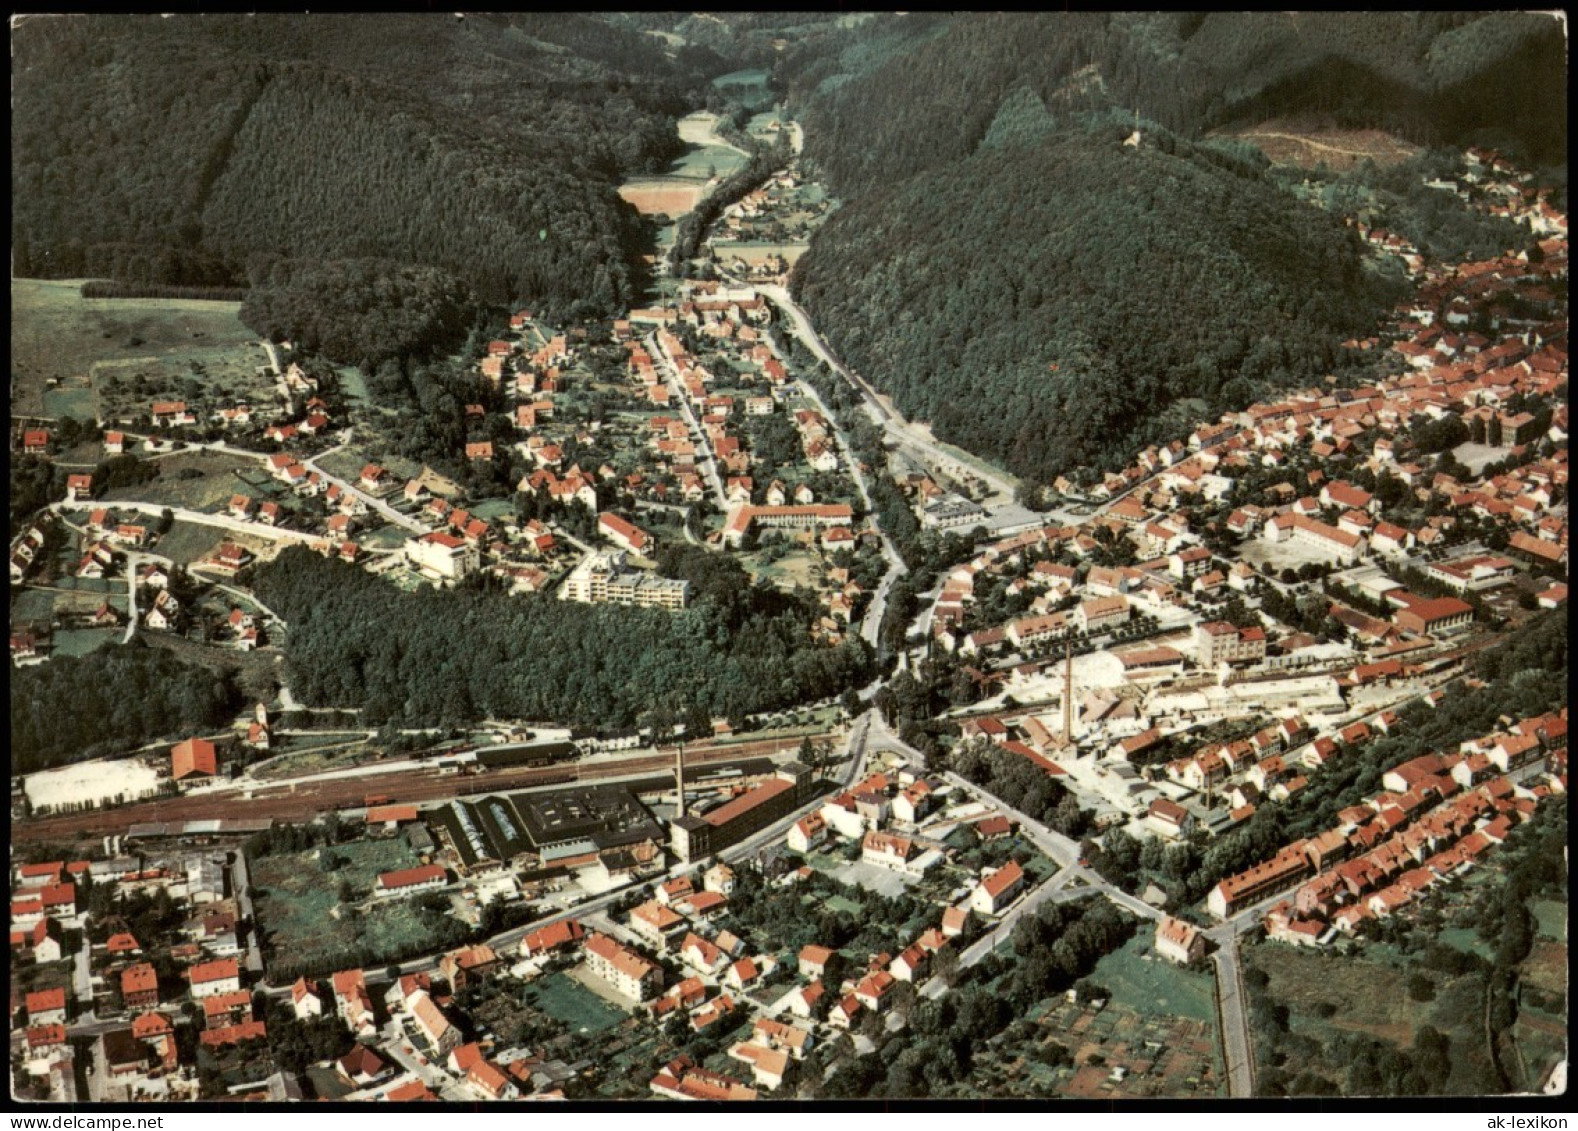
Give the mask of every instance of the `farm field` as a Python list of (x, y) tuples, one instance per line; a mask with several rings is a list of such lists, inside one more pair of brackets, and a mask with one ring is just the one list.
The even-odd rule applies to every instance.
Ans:
[(710, 140), (714, 115), (702, 112), (689, 115), (678, 122), (679, 136), (690, 145), (689, 150), (660, 175), (639, 177), (619, 186), (619, 195), (645, 215), (664, 215), (676, 219), (691, 211), (705, 194), (707, 182), (713, 177), (726, 178), (745, 166), (747, 155), (729, 146), (712, 144)]
[(646, 178), (622, 184), (619, 188), (619, 195), (644, 215), (682, 216), (692, 210), (704, 195), (704, 186), (699, 182)]
[(154, 299), (82, 299), (79, 280), (13, 279), (11, 284), (13, 412), (31, 415), (64, 413), (86, 418), (104, 409), (92, 383), (95, 372), (130, 376), (144, 368), (150, 376), (166, 371), (190, 375), (189, 361), (201, 363), (212, 383), (251, 380), (265, 358), (253, 333), (238, 320), (238, 302)]
[(736, 258), (753, 267), (760, 265), (773, 255), (780, 256), (792, 268), (810, 245), (805, 241), (769, 242), (716, 240), (713, 244), (718, 261), (727, 263)]

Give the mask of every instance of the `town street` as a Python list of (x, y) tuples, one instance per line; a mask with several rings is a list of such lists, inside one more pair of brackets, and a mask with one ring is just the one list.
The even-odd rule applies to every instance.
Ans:
[[(873, 594), (862, 621), (860, 630), (862, 638), (874, 648), (876, 647), (890, 589), (899, 576), (905, 573), (907, 568), (898, 554), (886, 532), (878, 524), (876, 528), (883, 554), (888, 563), (888, 568)], [(810, 382), (800, 379), (796, 383), (804, 395), (813, 402), (829, 424), (840, 455), (855, 485), (863, 506), (869, 514), (873, 508), (864, 473), (849, 446), (843, 431), (819, 393)], [(777, 349), (769, 337), (769, 346), (777, 355)]]
[[(109, 505), (118, 510), (127, 510), (157, 516), (168, 510), (174, 519), (213, 526), (234, 532), (271, 540), (311, 544), (324, 541), (320, 535), (236, 519), (228, 515), (199, 512), (182, 507), (167, 507), (159, 504), (122, 500), (118, 500)], [(58, 512), (69, 509), (81, 509), (81, 505), (56, 502), (49, 505), (51, 511)]]
[(429, 533), (429, 528), (418, 521), (397, 511), (382, 500), (372, 496), (323, 469), (317, 461), (341, 449), (351, 442), (353, 429), (348, 427), (340, 436), (340, 441), (336, 446), (303, 461), (304, 465), (310, 470), (318, 472), (327, 482), (339, 485), (341, 489), (359, 500), (390, 523), (418, 535)]
[(677, 401), (703, 458), (697, 465), (700, 469), (714, 495), (714, 500), (721, 514), (729, 510), (723, 483), (719, 474), (710, 438), (697, 421), (691, 406), (689, 396), (674, 361), (667, 352), (659, 347), (656, 333), (647, 335), (646, 346), (650, 355), (661, 362), (668, 375), (667, 383), (671, 391), (671, 402)]

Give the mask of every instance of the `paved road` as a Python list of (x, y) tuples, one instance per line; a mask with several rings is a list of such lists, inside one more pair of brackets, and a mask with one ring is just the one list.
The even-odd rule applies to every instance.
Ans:
[[(118, 510), (130, 510), (157, 516), (168, 509), (175, 519), (219, 527), (234, 532), (272, 540), (308, 544), (324, 541), (324, 535), (287, 529), (238, 519), (222, 514), (210, 514), (179, 507), (168, 507), (158, 504), (124, 500), (118, 500), (108, 505)], [(49, 504), (52, 511), (81, 508), (62, 502)]]
[(129, 644), (136, 633), (139, 617), (137, 606), (137, 577), (140, 564), (145, 560), (157, 562), (169, 567), (174, 566), (171, 560), (162, 556), (138, 551), (128, 551), (126, 555), (126, 574), (128, 586), (128, 621), (122, 643)]
[(882, 403), (876, 390), (840, 362), (817, 334), (808, 315), (790, 296), (786, 288), (775, 284), (762, 284), (757, 290), (788, 315), (791, 331), (805, 343), (812, 352), (848, 381), (863, 395), (869, 415), (882, 426), (899, 448), (923, 464), (943, 470), (955, 478), (970, 476), (984, 482), (993, 494), (992, 502), (1011, 502), (1014, 497), (1014, 485), (1000, 474), (962, 463), (895, 410)]
[[(888, 563), (888, 569), (874, 592), (861, 623), (860, 634), (874, 649), (877, 645), (880, 628), (885, 612), (888, 594), (893, 584), (907, 569), (888, 536), (878, 524), (877, 529), (883, 554)], [(829, 423), (840, 455), (854, 483), (865, 510), (870, 513), (873, 507), (865, 477), (849, 446), (843, 430), (815, 387), (804, 379), (797, 379), (796, 383), (804, 395), (814, 403)], [(767, 340), (770, 348), (777, 355), (777, 349), (770, 336)], [(779, 360), (788, 364), (780, 355)]]
[(261, 976), (264, 968), (259, 939), (260, 932), (256, 922), (251, 894), (249, 875), (244, 851), (237, 850), (233, 853), (232, 872), (232, 889), (237, 901), (239, 918), (248, 923), (248, 944), (245, 965), (250, 973)]
[(698, 465), (713, 492), (715, 502), (721, 512), (727, 513), (728, 503), (709, 436), (701, 427), (691, 406), (688, 392), (683, 383), (673, 358), (664, 350), (660, 348), (656, 332), (652, 332), (646, 339), (647, 348), (652, 357), (659, 359), (670, 376), (669, 384), (673, 394), (671, 400), (676, 399), (703, 458)]
[(304, 461), (304, 465), (311, 470), (316, 471), (327, 481), (339, 485), (341, 489), (362, 501), (364, 505), (384, 518), (387, 522), (419, 535), (428, 533), (430, 528), (409, 516), (400, 513), (381, 499), (374, 497), (345, 480), (339, 478), (326, 471), (317, 461), (343, 448), (351, 442), (353, 428), (346, 428), (340, 437), (340, 442), (333, 447)]
[(1253, 1096), (1254, 1088), (1247, 1009), (1239, 970), (1236, 937), (1220, 948), (1213, 957), (1216, 973), (1216, 984), (1223, 1052), (1228, 1072), (1229, 1095), (1235, 1098)]

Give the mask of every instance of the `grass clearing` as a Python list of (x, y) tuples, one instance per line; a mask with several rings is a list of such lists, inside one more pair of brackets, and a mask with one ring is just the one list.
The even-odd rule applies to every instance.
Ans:
[(1536, 900), (1531, 908), (1538, 924), (1538, 932), (1541, 936), (1565, 943), (1567, 939), (1567, 926), (1568, 908), (1566, 903), (1553, 900)]
[(1441, 931), (1438, 936), (1441, 942), (1457, 950), (1467, 953), (1476, 954), (1490, 962), (1494, 957), (1494, 948), (1479, 937), (1473, 928), (1449, 928)]
[(1247, 142), (1260, 149), (1272, 163), (1308, 167), (1323, 164), (1335, 171), (1349, 171), (1365, 159), (1383, 167), (1404, 162), (1418, 154), (1419, 148), (1383, 131), (1374, 129), (1346, 130), (1331, 128), (1315, 128), (1296, 122), (1273, 119), (1248, 129), (1241, 129), (1219, 135)]
[(210, 513), (221, 511), (234, 494), (249, 494), (248, 483), (236, 473), (250, 473), (258, 470), (258, 460), (249, 457), (218, 452), (199, 450), (172, 454), (157, 461), (159, 477), (149, 482), (132, 487), (123, 487), (105, 493), (103, 501), (131, 500)]
[(827, 898), (823, 905), (830, 911), (847, 913), (859, 917), (864, 911), (864, 905), (848, 898), (840, 893)]
[(1114, 1004), (1141, 1014), (1161, 1013), (1191, 1018), (1214, 1025), (1213, 977), (1176, 966), (1155, 954), (1151, 931), (1143, 928), (1120, 949), (1101, 958), (1092, 975), (1092, 979), (1112, 990)]
[(1565, 995), (1567, 987), (1567, 951), (1564, 944), (1538, 940), (1523, 964), (1524, 977), (1530, 985), (1549, 995)]
[(26, 588), (17, 592), (13, 600), (11, 611), (11, 621), (12, 625), (41, 622), (46, 624), (53, 619), (56, 594), (47, 590), (35, 588)]
[[(1432, 1004), (1412, 1001), (1401, 989), (1403, 975), (1398, 966), (1372, 953), (1344, 956), (1328, 953), (1314, 953), (1275, 943), (1243, 947), (1243, 961), (1264, 971), (1270, 979), (1268, 997), (1289, 1007), (1292, 1028), (1327, 1042), (1340, 1033), (1363, 1033), (1404, 1048), (1411, 1047), (1415, 1032), (1431, 1018)], [(1315, 1011), (1325, 1002), (1337, 1007), (1331, 1018), (1320, 1019)]]
[(224, 538), (226, 532), (217, 527), (177, 519), (172, 526), (159, 540), (156, 552), (180, 565), (187, 565), (207, 557)]
[(561, 972), (555, 972), (532, 983), (532, 989), (535, 993), (535, 1006), (544, 1013), (563, 1022), (579, 1033), (598, 1033), (617, 1026), (627, 1019), (628, 1014)]
[(786, 591), (792, 591), (796, 586), (814, 587), (816, 583), (815, 576), (820, 564), (820, 557), (810, 551), (779, 546), (776, 551), (780, 554), (773, 560), (767, 560), (767, 555), (761, 551), (741, 556), (741, 562), (756, 580), (766, 580)]
[(53, 635), (53, 650), (56, 655), (83, 656), (95, 651), (102, 645), (115, 642), (122, 636), (124, 629), (104, 629), (64, 629), (56, 631)]
[[(81, 280), (11, 280), (13, 411), (25, 414), (90, 416), (109, 407), (92, 380), (96, 364), (142, 361), (151, 381), (155, 370), (190, 375), (190, 361), (197, 361), (207, 371), (205, 381), (239, 383), (255, 379), (255, 368), (265, 360), (254, 335), (238, 318), (240, 303), (165, 299), (83, 299), (80, 294)], [(118, 373), (130, 376), (137, 367), (117, 366)]]

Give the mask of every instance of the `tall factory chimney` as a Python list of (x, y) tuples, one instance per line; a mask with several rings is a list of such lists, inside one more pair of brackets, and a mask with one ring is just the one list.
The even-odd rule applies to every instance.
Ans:
[(684, 816), (686, 811), (685, 800), (684, 755), (684, 743), (682, 738), (676, 748), (675, 772), (676, 786), (676, 817)]
[(1071, 641), (1065, 641), (1065, 664), (1063, 697), (1064, 701), (1064, 715), (1063, 740), (1065, 749), (1073, 745), (1073, 714), (1072, 691), (1073, 693), (1071, 654)]

